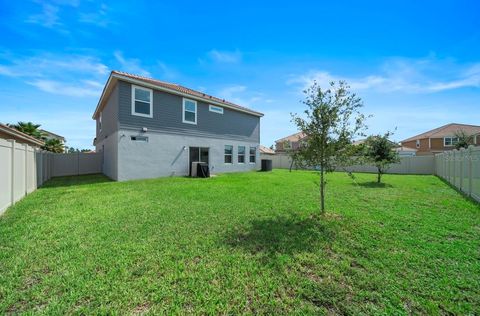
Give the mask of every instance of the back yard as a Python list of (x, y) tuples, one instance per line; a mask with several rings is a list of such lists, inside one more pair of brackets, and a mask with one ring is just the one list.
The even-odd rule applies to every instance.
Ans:
[(114, 183), (100, 176), (88, 176), (54, 179), (7, 211), (0, 221), (0, 313), (42, 312), (55, 314), (74, 313), (257, 313), (368, 313), (479, 314), (480, 310), (480, 207), (463, 197), (438, 178), (431, 176), (385, 176), (386, 186), (372, 185), (376, 175), (358, 174), (355, 182), (342, 173), (328, 175), (327, 215), (323, 218), (316, 217), (318, 197), (317, 176), (314, 172), (276, 170), (272, 173), (250, 173), (223, 175), (209, 179), (173, 178)]

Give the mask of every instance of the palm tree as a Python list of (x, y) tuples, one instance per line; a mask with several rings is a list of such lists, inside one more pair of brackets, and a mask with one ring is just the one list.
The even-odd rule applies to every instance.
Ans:
[(455, 148), (459, 150), (459, 149), (464, 148), (468, 148), (469, 145), (473, 145), (474, 143), (474, 135), (471, 135), (462, 130), (460, 130), (455, 133), (455, 138), (456, 136), (458, 140), (456, 144), (455, 143)]
[(64, 146), (62, 142), (60, 140), (56, 139), (49, 139), (45, 141), (45, 145), (41, 148), (43, 149), (51, 152), (58, 153), (63, 153), (64, 151)]
[(21, 122), (21, 121), (16, 124), (11, 124), (10, 126), (18, 130), (19, 131), (38, 139), (42, 139), (43, 137), (43, 133), (39, 130), (40, 124), (35, 124), (31, 122)]

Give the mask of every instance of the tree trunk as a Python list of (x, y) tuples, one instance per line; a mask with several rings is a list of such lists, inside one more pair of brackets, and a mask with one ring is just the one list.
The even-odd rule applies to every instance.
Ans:
[(378, 170), (377, 179), (377, 183), (380, 184), (381, 182), (381, 178), (382, 172), (379, 168)]
[(320, 183), (320, 198), (321, 210), (320, 208), (322, 215), (325, 211), (325, 181), (324, 177), (325, 177), (324, 173), (324, 169), (322, 165), (321, 169), (320, 178), (321, 176)]

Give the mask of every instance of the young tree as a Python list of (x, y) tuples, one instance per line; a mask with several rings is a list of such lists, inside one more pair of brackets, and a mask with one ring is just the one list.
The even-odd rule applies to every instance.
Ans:
[(398, 154), (395, 150), (395, 144), (388, 139), (393, 133), (388, 132), (383, 135), (379, 135), (369, 136), (363, 145), (364, 147), (364, 157), (366, 161), (375, 165), (377, 169), (377, 183), (381, 183), (381, 178), (383, 174), (387, 171), (391, 164), (399, 162)]
[(458, 141), (455, 145), (455, 148), (458, 150), (462, 148), (468, 148), (469, 145), (473, 145), (474, 143), (474, 135), (467, 134), (465, 131), (461, 130), (460, 130), (455, 133), (455, 137), (459, 138), (458, 139)]
[(352, 162), (351, 150), (353, 149), (352, 138), (358, 135), (362, 136), (366, 127), (364, 123), (365, 117), (360, 111), (363, 104), (360, 98), (350, 91), (349, 86), (343, 81), (339, 81), (338, 84), (332, 81), (327, 89), (322, 89), (318, 83), (314, 82), (311, 87), (305, 90), (305, 100), (301, 102), (307, 106), (304, 117), (292, 113), (292, 121), (297, 125), (298, 129), (304, 133), (305, 137), (301, 140), (299, 148), (295, 150), (292, 157), (298, 167), (318, 167), (320, 176), (320, 207), (321, 213), (325, 213), (325, 199), (326, 173), (332, 172), (338, 167), (347, 165)]

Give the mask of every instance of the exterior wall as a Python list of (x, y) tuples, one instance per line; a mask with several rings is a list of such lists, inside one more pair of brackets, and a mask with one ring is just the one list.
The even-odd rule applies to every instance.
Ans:
[[(203, 137), (153, 132), (140, 133), (139, 129), (123, 129), (119, 131), (118, 146), (118, 175), (117, 180), (121, 181), (125, 180), (171, 176), (184, 176), (188, 175), (189, 169), (189, 147), (209, 147), (209, 164), (211, 173), (237, 172), (254, 170), (258, 170), (260, 165), (259, 156), (259, 142), (252, 142), (221, 138)], [(233, 164), (224, 164), (224, 145), (233, 145)], [(238, 146), (246, 146), (245, 164), (238, 164)], [(256, 163), (250, 165), (248, 151), (250, 147), (256, 147)], [(148, 142), (144, 142), (132, 141), (130, 137), (140, 135), (148, 137)]]
[(215, 137), (220, 138), (233, 139), (250, 142), (259, 143), (260, 127), (260, 118), (255, 116), (226, 108), (224, 108), (224, 114), (220, 114), (209, 111), (209, 104), (201, 101), (197, 101), (197, 125), (182, 123), (183, 107), (183, 98), (180, 96), (156, 90), (153, 90), (153, 118), (144, 117), (132, 115), (132, 93), (131, 84), (123, 81), (118, 81), (119, 95), (119, 120), (120, 128), (140, 128), (145, 127), (152, 131), (174, 133), (185, 135)]
[(106, 138), (99, 142), (97, 142), (97, 152), (102, 154), (102, 170), (105, 175), (110, 178), (114, 180), (118, 180), (118, 160), (119, 154), (118, 150), (119, 136), (119, 132), (115, 131)]
[[(402, 146), (410, 148), (415, 148), (418, 150), (416, 154), (420, 156), (425, 155), (434, 155), (434, 154), (455, 149), (455, 146), (444, 146), (444, 138), (430, 138), (430, 145), (428, 137), (420, 140), (420, 146), (418, 149), (416, 146), (416, 142), (415, 140), (407, 142), (402, 143)], [(478, 135), (474, 141), (476, 145), (480, 145), (480, 138)]]
[(96, 151), (99, 152), (104, 139), (110, 136), (110, 135), (118, 130), (118, 114), (119, 94), (119, 90), (117, 84), (112, 91), (109, 97), (105, 106), (102, 111), (102, 130), (99, 129), (99, 117), (97, 117), (96, 122), (96, 140), (97, 138), (96, 147)]

